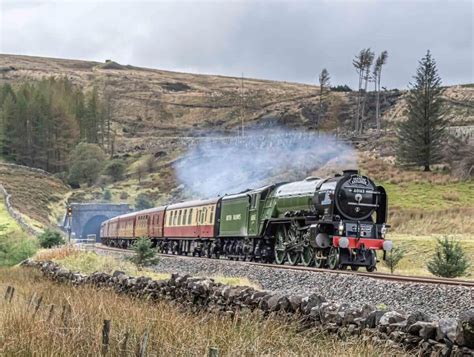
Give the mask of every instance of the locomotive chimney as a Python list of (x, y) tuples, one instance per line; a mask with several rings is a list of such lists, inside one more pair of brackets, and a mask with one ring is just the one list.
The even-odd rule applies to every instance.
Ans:
[(346, 170), (343, 170), (343, 174), (344, 176), (355, 175), (353, 174), (357, 175), (358, 174), (358, 170), (354, 169), (350, 169)]

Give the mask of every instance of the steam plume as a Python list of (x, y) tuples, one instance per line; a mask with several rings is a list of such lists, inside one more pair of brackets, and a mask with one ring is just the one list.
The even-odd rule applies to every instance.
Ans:
[(338, 170), (349, 166), (353, 169), (355, 162), (355, 152), (349, 145), (337, 140), (332, 136), (293, 131), (286, 131), (282, 129), (269, 133), (262, 131), (256, 131), (248, 132), (246, 137), (225, 138), (217, 140), (204, 141), (188, 151), (180, 161), (175, 164), (175, 170), (178, 178), (185, 188), (202, 198), (239, 192), (249, 188), (254, 188), (276, 182), (302, 179), (318, 169), (329, 166)]

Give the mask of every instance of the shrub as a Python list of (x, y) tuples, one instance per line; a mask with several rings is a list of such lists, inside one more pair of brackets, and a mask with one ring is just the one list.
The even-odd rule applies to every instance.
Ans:
[(427, 267), (430, 272), (434, 275), (449, 278), (453, 278), (465, 275), (469, 267), (469, 262), (459, 242), (452, 239), (448, 239), (448, 237), (444, 237), (443, 239), (437, 239), (438, 245), (436, 249), (436, 252), (431, 261), (428, 262)]
[(158, 258), (156, 258), (156, 251), (152, 247), (152, 241), (144, 237), (142, 237), (137, 239), (137, 240), (131, 249), (134, 251), (134, 255), (129, 259), (140, 268), (146, 266), (155, 264), (158, 262)]
[(138, 195), (135, 201), (135, 206), (136, 210), (141, 210), (148, 209), (153, 207), (153, 203), (146, 194), (141, 193), (141, 194)]
[(82, 183), (86, 183), (91, 185), (97, 180), (102, 169), (103, 168), (106, 157), (103, 151), (98, 145), (85, 143), (79, 143), (72, 152), (70, 156), (70, 166), (68, 180), (70, 184), (76, 186)]
[(392, 274), (393, 274), (396, 268), (401, 260), (405, 255), (406, 251), (404, 248), (400, 247), (393, 247), (392, 249), (387, 255), (384, 261), (383, 260), (383, 264), (389, 268)]
[(112, 195), (110, 191), (111, 190), (105, 190), (103, 194), (103, 200), (108, 201), (110, 201), (112, 199)]
[(109, 176), (115, 181), (121, 180), (123, 178), (125, 170), (125, 164), (122, 160), (116, 159), (111, 161), (106, 165), (105, 170), (105, 174)]
[(7, 228), (5, 224), (0, 227), (0, 266), (11, 266), (19, 263), (35, 254), (37, 247), (34, 240), (29, 238), (21, 231), (13, 231), (6, 232)]
[(38, 236), (38, 240), (41, 247), (44, 248), (50, 248), (64, 244), (64, 240), (61, 235), (57, 232), (49, 229), (46, 229), (42, 234)]

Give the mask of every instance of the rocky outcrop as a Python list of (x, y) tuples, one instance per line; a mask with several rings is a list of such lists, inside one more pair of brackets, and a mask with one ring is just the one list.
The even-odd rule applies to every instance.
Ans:
[(48, 277), (56, 282), (109, 288), (121, 293), (153, 300), (165, 299), (187, 307), (193, 311), (203, 311), (226, 314), (232, 316), (238, 312), (259, 310), (265, 315), (272, 313), (292, 316), (300, 321), (304, 327), (317, 327), (328, 333), (336, 333), (340, 336), (361, 335), (363, 339), (386, 344), (404, 350), (415, 352), (422, 356), (474, 356), (473, 343), (474, 319), (474, 309), (466, 311), (460, 315), (459, 319), (449, 319), (431, 320), (426, 314), (419, 312), (408, 315), (400, 311), (390, 311), (378, 309), (370, 305), (357, 306), (326, 301), (324, 297), (314, 294), (307, 296), (296, 296), (257, 290), (250, 287), (232, 286), (216, 283), (213, 279), (193, 277), (186, 275), (173, 274), (169, 280), (153, 280), (147, 277), (131, 277), (118, 270), (111, 275), (99, 272), (88, 275), (70, 271), (50, 261), (42, 262), (27, 260), (21, 265), (39, 269)]

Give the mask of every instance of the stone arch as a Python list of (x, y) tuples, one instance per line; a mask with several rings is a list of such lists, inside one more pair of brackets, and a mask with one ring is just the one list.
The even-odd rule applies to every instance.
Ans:
[(100, 229), (101, 223), (109, 219), (107, 216), (103, 215), (95, 215), (88, 220), (84, 226), (81, 234), (83, 238), (87, 238), (88, 235), (96, 234), (96, 242), (100, 242)]

